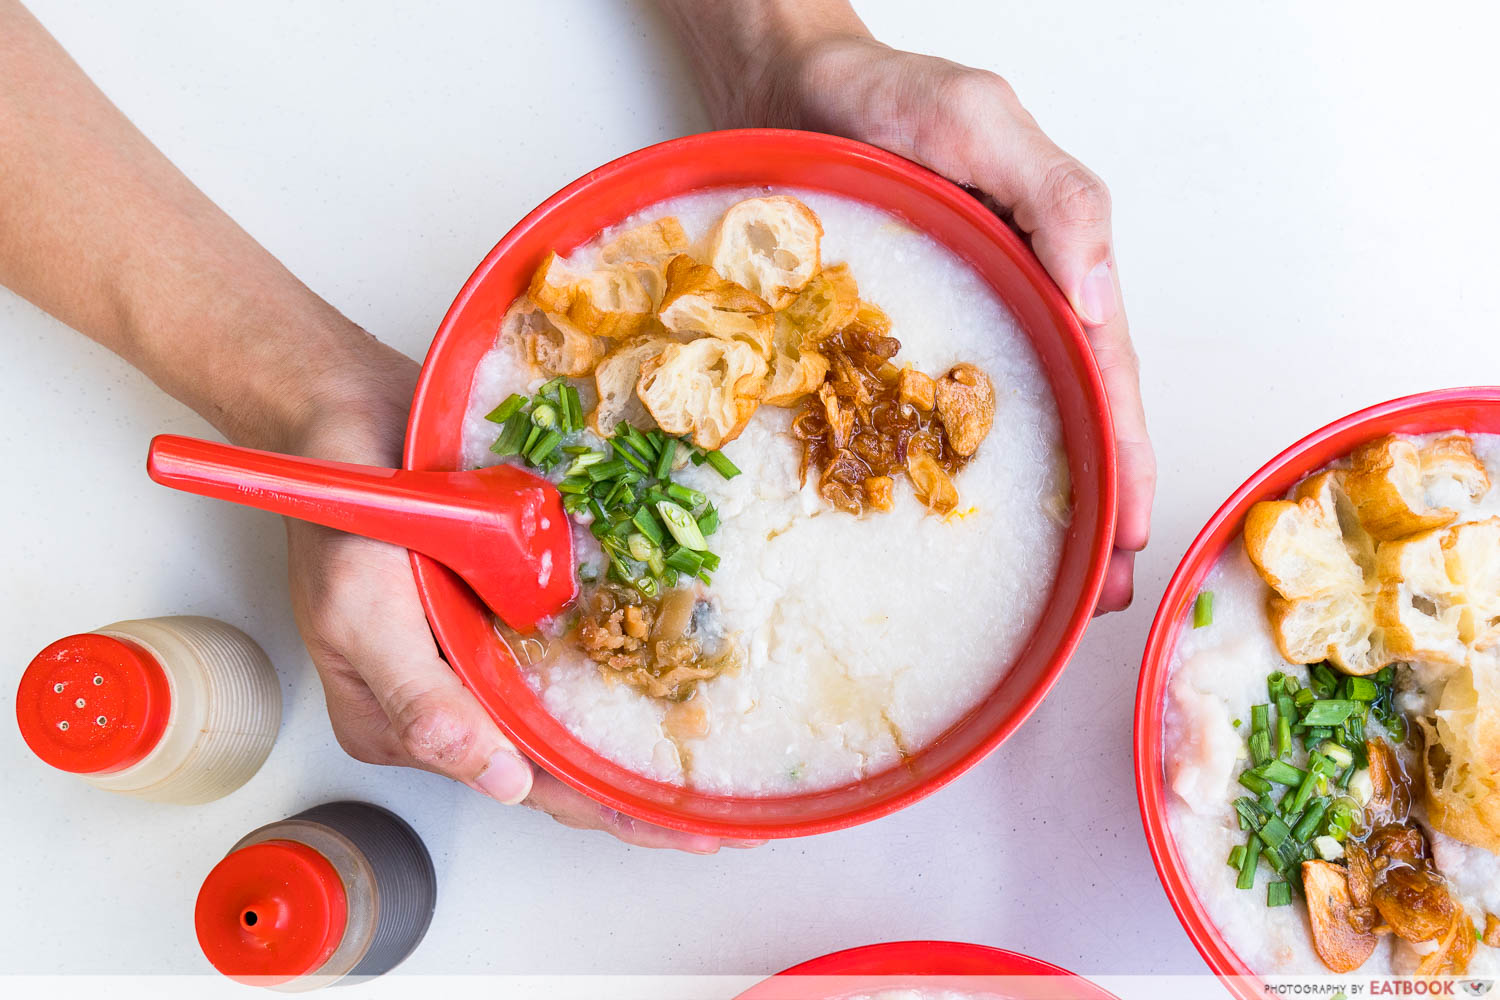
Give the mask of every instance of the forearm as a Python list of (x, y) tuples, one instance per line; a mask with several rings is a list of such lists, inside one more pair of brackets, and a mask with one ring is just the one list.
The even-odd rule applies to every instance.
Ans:
[(657, 0), (677, 32), (695, 68), (709, 112), (717, 127), (796, 124), (787, 95), (783, 94), (777, 78), (797, 63), (800, 54), (813, 43), (844, 37), (868, 39), (871, 34), (846, 0)]
[(102, 94), (26, 10), (9, 0), (0, 0), (0, 149), (0, 282), (129, 361), (235, 441), (261, 447), (285, 447), (319, 402), (349, 389), (341, 374), (353, 366), (388, 365), (396, 379), (399, 359), (310, 291), (184, 177)]

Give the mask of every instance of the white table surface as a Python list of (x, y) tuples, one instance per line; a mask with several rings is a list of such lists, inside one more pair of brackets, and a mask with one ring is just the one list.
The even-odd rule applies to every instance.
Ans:
[[(5, 454), (2, 726), (0, 972), (207, 972), (192, 935), (192, 903), (203, 874), (243, 832), (325, 799), (352, 795), (391, 806), (419, 829), (437, 861), (441, 901), (429, 936), (405, 969), (432, 973), (762, 974), (835, 949), (881, 940), (932, 936), (1002, 945), (1091, 974), (1200, 973), (1204, 967), (1171, 912), (1146, 852), (1132, 785), (1130, 718), (1140, 651), (1157, 600), (1186, 543), (1221, 500), (1262, 462), (1308, 430), (1369, 403), (1434, 387), (1499, 380), (1495, 313), (1500, 257), (1491, 49), (1495, 15), (1428, 5), (1383, 16), (1368, 3), (1156, 4), (862, 0), (860, 9), (885, 41), (993, 68), (1007, 76), (1046, 129), (1105, 178), (1114, 192), (1119, 255), (1162, 472), (1151, 547), (1139, 562), (1136, 605), (1096, 623), (1051, 697), (1015, 737), (965, 777), (898, 815), (849, 831), (706, 858), (638, 850), (491, 802), (433, 775), (361, 765), (339, 751), (287, 604), (281, 525), (275, 517), (167, 491), (148, 482), (142, 464), (151, 434), (213, 432), (124, 363), (8, 293), (0, 292), (0, 438)], [(452, 297), (480, 257), (533, 205), (578, 174), (634, 148), (708, 127), (682, 56), (648, 2), (362, 3), (34, 0), (34, 10), (106, 92), (204, 189), (311, 286), (380, 337), (419, 359)], [(287, 707), (281, 737), (265, 768), (240, 792), (201, 808), (167, 808), (100, 793), (31, 759), (11, 722), (14, 682), (31, 655), (56, 637), (124, 618), (186, 611), (220, 617), (255, 635), (279, 667)]]

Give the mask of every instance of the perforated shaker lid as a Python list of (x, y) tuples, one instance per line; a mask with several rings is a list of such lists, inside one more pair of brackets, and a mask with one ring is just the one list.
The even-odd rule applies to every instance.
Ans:
[(345, 933), (348, 912), (345, 888), (333, 864), (316, 849), (294, 840), (268, 840), (231, 852), (211, 870), (200, 889), (195, 908), (195, 930), (204, 955), (219, 972), (238, 981), (261, 986), (277, 985), (317, 971), (336, 951)]
[(37, 654), (24, 672), (16, 694), (16, 715), (22, 737), (37, 757), (56, 768), (80, 775), (121, 771), (141, 761), (159, 743), (170, 713), (170, 690), (164, 668), (150, 652), (135, 643), (105, 635), (86, 633), (59, 639)]

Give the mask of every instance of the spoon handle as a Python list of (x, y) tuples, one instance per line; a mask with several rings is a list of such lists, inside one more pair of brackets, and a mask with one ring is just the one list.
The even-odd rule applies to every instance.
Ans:
[(460, 492), (435, 489), (443, 474), (415, 474), (401, 470), (301, 458), (175, 435), (159, 435), (151, 441), (146, 471), (155, 482), (185, 492), (244, 505), (411, 548), (439, 558), (447, 553), (434, 551), (434, 523), (463, 520), (468, 505)]

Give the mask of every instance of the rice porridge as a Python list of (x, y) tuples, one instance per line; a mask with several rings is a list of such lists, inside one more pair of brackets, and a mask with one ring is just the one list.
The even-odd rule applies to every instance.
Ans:
[[(1429, 895), (1446, 891), (1459, 909), (1452, 926), (1480, 941), (1465, 965), (1450, 966), (1452, 974), (1496, 975), (1500, 970), (1494, 914), (1500, 914), (1500, 858), (1491, 850), (1465, 843), (1433, 826), (1431, 789), (1425, 798), (1421, 744), (1431, 719), (1453, 718), (1444, 689), (1493, 672), (1486, 639), (1473, 639), (1466, 654), (1428, 662), (1396, 647), (1411, 644), (1409, 632), (1434, 621), (1391, 620), (1392, 605), (1375, 596), (1375, 628), (1358, 642), (1347, 638), (1358, 630), (1323, 622), (1332, 658), (1287, 655), (1307, 593), (1291, 576), (1338, 557), (1340, 537), (1377, 595), (1394, 594), (1406, 617), (1427, 610), (1444, 619), (1442, 597), (1429, 602), (1413, 561), (1395, 546), (1421, 544), (1429, 535), (1385, 528), (1373, 501), (1359, 506), (1364, 486), (1355, 475), (1391, 474), (1390, 454), (1354, 454), (1354, 464), (1336, 463), (1326, 532), (1335, 547), (1319, 551), (1307, 537), (1310, 520), (1296, 524), (1299, 549), (1290, 561), (1263, 529), (1271, 518), (1299, 516), (1289, 505), (1247, 517), (1245, 531), (1220, 556), (1202, 586), (1209, 614), (1188, 614), (1169, 674), (1164, 733), (1168, 821), (1178, 854), (1199, 899), (1232, 950), (1256, 973), (1313, 974), (1351, 964), (1363, 975), (1438, 973), (1418, 965), (1448, 938), (1402, 932), (1401, 911), (1376, 881), (1374, 908), (1357, 936), (1341, 923), (1317, 925), (1310, 913), (1331, 898), (1348, 907), (1347, 925), (1356, 920), (1370, 881), (1367, 868), (1362, 889), (1356, 886), (1356, 867), (1374, 855), (1374, 878), (1420, 877)], [(1348, 703), (1323, 700), (1330, 677), (1340, 685), (1334, 698), (1376, 698), (1367, 721), (1369, 767), (1347, 760), (1349, 750), (1323, 743), (1327, 776), (1302, 802), (1296, 798), (1315, 757), (1295, 750), (1279, 753), (1278, 695), (1293, 705), (1293, 719), (1310, 707)], [(1427, 504), (1457, 514), (1432, 531), (1453, 539), (1460, 524), (1487, 533), (1477, 545), (1493, 554), (1500, 491), (1470, 465), (1469, 489), (1443, 471), (1422, 483)], [(1297, 882), (1280, 891), (1266, 884), (1277, 877), (1269, 851), (1237, 887), (1236, 854), (1243, 868), (1248, 833), (1236, 803), (1255, 815), (1258, 801), (1276, 818), (1277, 810), (1308, 845), (1283, 874), (1289, 884), (1315, 866), (1318, 884)], [(1381, 797), (1380, 769), (1391, 763), (1414, 780), (1408, 819), (1398, 809), (1376, 820), (1374, 801)], [(1333, 814), (1347, 796), (1366, 808), (1355, 812), (1352, 832), (1300, 822), (1317, 802), (1332, 803), (1319, 818)], [(1455, 436), (1431, 435), (1386, 446), (1400, 461), (1403, 447), (1425, 462)], [(1500, 472), (1500, 437), (1474, 434), (1471, 455), (1493, 476)], [(1417, 852), (1383, 857), (1373, 843), (1378, 836), (1417, 845)], [(1324, 482), (1310, 476), (1296, 493), (1305, 514)], [(1258, 767), (1253, 726), (1269, 733), (1270, 756)], [(1494, 838), (1472, 823), (1455, 830), (1470, 839)], [(1384, 537), (1371, 543), (1360, 527), (1368, 521)], [(1374, 683), (1353, 689), (1351, 675)], [(1333, 889), (1324, 895), (1321, 879), (1331, 876)], [(1471, 593), (1473, 607), (1492, 597)], [(1396, 750), (1386, 765), (1382, 743)], [(1394, 673), (1371, 669), (1388, 660)], [(1293, 767), (1279, 776), (1277, 759)], [(1451, 560), (1459, 545), (1443, 545)], [(1424, 836), (1431, 856), (1419, 849)], [(1389, 676), (1389, 693), (1378, 685)]]
[[(542, 637), (507, 637), (548, 710), (589, 746), (639, 774), (713, 793), (773, 795), (837, 786), (887, 769), (955, 724), (1000, 683), (1036, 625), (1054, 580), (1069, 516), (1067, 472), (1057, 409), (1037, 356), (1002, 304), (977, 274), (949, 251), (874, 207), (819, 192), (777, 191), (804, 202), (821, 223), (820, 277), (842, 262), (858, 285), (858, 299), (882, 309), (905, 370), (948, 372), (951, 390), (974, 389), (981, 370), (993, 386), (993, 429), (975, 451), (965, 429), (946, 417), (941, 448), (951, 474), (919, 475), (914, 454), (905, 458), (913, 474), (837, 478), (812, 433), (826, 433), (819, 391), (828, 393), (827, 420), (836, 423), (831, 385), (843, 362), (837, 355), (804, 383), (803, 403), (760, 406), (721, 451), (739, 473), (727, 479), (706, 446), (685, 462), (686, 436), (672, 459), (672, 494), (708, 513), (713, 568), (665, 575), (694, 593), (690, 633), (719, 659), (695, 672), (688, 697), (638, 673), (611, 672), (574, 641), (578, 611), (566, 614)], [(528, 341), (512, 315), (475, 373), (464, 429), (465, 460), (471, 468), (495, 463), (496, 404), (536, 393), (556, 368), (538, 371), (538, 351), (550, 360), (556, 341)], [(617, 238), (674, 216), (695, 256), (738, 207), (769, 193), (759, 190), (702, 192), (651, 206), (549, 268), (575, 275), (599, 267)], [(660, 387), (674, 354), (703, 349), (715, 373), (761, 363), (724, 354), (725, 339), (704, 338), (648, 364), (631, 381), (649, 407), (694, 406), (708, 413), (693, 427), (713, 445), (735, 403), (721, 384)], [(601, 538), (584, 496), (574, 530), (582, 580), (604, 579), (625, 541)], [(673, 260), (665, 282), (696, 280), (723, 296), (723, 278), (685, 257)], [(664, 322), (691, 303), (669, 289), (649, 293)], [(788, 300), (775, 278), (749, 275), (759, 301)], [(742, 321), (745, 313), (720, 305), (692, 322)], [(585, 378), (577, 383), (586, 411), (603, 394)], [(573, 460), (570, 483), (589, 484), (591, 471)], [(781, 382), (788, 358), (780, 354), (766, 382)], [(746, 322), (738, 345), (771, 328)], [(661, 553), (646, 540), (631, 551), (644, 560)], [(600, 442), (595, 425), (574, 453)], [(552, 294), (539, 277), (532, 296)], [(667, 589), (649, 578), (647, 592)]]

